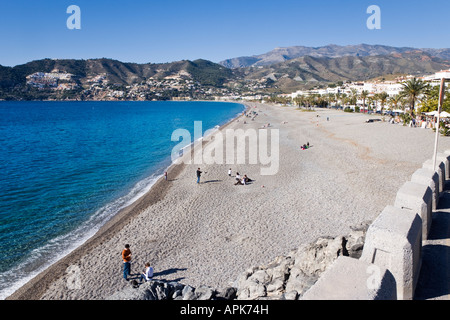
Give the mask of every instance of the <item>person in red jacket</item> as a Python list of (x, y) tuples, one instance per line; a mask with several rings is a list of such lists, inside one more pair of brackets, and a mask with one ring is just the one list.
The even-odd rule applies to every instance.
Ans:
[(128, 281), (128, 278), (126, 278), (130, 275), (131, 271), (131, 254), (130, 245), (126, 243), (125, 248), (122, 252), (123, 266), (124, 264), (123, 271), (123, 276), (126, 281)]

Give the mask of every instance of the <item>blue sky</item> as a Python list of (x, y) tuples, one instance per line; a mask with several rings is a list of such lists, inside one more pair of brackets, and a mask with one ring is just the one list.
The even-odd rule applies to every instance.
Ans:
[[(329, 44), (347, 45), (364, 43), (425, 48), (450, 48), (450, 25), (447, 20), (450, 10), (450, 0), (397, 0), (393, 1), (377, 0), (326, 0), (307, 1), (299, 0), (208, 0), (123, 1), (85, 0), (28, 0), (0, 1), (0, 65), (12, 66), (43, 58), (62, 58), (85, 59), (106, 57), (120, 60), (125, 62), (152, 63), (170, 62), (185, 59), (193, 60), (201, 58), (217, 62), (229, 58), (265, 53), (277, 47), (300, 45), (309, 46), (323, 46)], [(381, 30), (369, 30), (365, 24), (370, 15), (365, 12), (370, 5), (378, 5), (381, 10)], [(69, 30), (65, 24), (69, 16), (66, 11), (71, 4), (81, 8), (81, 30)]]

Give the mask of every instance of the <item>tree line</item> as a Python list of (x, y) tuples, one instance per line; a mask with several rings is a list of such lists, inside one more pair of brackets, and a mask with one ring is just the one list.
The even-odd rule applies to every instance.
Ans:
[[(293, 99), (286, 97), (271, 97), (268, 102), (282, 103), (284, 104), (293, 103), (298, 106), (307, 108), (312, 107), (340, 107), (357, 106), (356, 108), (366, 111), (375, 110), (380, 107), (382, 113), (386, 110), (400, 110), (404, 112), (408, 111), (409, 114), (413, 117), (417, 114), (434, 111), (438, 109), (439, 94), (440, 86), (432, 86), (428, 83), (420, 79), (414, 78), (402, 83), (402, 89), (399, 94), (391, 96), (386, 92), (372, 94), (366, 90), (359, 93), (356, 89), (351, 89), (350, 93), (330, 93), (322, 95), (320, 94), (300, 95)], [(447, 88), (445, 92), (445, 97), (441, 111), (445, 111), (450, 112), (450, 92)], [(358, 101), (363, 101), (358, 108)], [(419, 108), (416, 107), (420, 104)]]

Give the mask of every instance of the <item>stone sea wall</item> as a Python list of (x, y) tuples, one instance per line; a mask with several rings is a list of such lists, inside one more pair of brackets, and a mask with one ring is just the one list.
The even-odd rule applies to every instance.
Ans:
[(444, 191), (445, 183), (450, 177), (450, 150), (448, 150), (425, 162), (422, 167), (413, 174), (410, 181), (405, 182), (396, 195), (395, 204), (387, 206), (373, 223), (369, 226), (365, 239), (363, 252), (359, 259), (349, 259), (345, 257), (340, 257), (325, 271), (321, 277), (306, 293), (301, 299), (322, 300), (338, 299), (345, 300), (412, 300), (418, 283), (422, 262), (423, 243), (427, 240), (432, 223), (432, 214), (439, 202), (440, 193)]

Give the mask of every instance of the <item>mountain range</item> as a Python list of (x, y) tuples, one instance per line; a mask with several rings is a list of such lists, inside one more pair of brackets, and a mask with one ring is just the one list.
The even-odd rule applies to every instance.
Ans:
[[(193, 61), (185, 60), (168, 63), (152, 64), (126, 63), (107, 58), (82, 60), (62, 59), (43, 59), (12, 67), (0, 66), (0, 99), (36, 98), (36, 94), (25, 96), (31, 91), (38, 91), (27, 84), (27, 76), (38, 72), (47, 73), (58, 70), (74, 75), (73, 80), (76, 84), (77, 93), (69, 96), (73, 98), (79, 98), (82, 91), (86, 94), (80, 98), (89, 98), (88, 92), (94, 78), (103, 74), (108, 85), (121, 86), (123, 91), (127, 87), (143, 84), (147, 85), (147, 90), (154, 90), (148, 82), (169, 80), (179, 85), (174, 79), (189, 80), (203, 88), (220, 88), (224, 94), (235, 92), (242, 94), (249, 93), (288, 93), (300, 89), (342, 81), (361, 81), (383, 76), (412, 74), (417, 75), (430, 74), (450, 67), (450, 49), (421, 49), (362, 44), (347, 46), (331, 45), (317, 48), (296, 46), (296, 47), (277, 48), (267, 53), (255, 56), (230, 59), (216, 63), (201, 59)], [(176, 91), (182, 90), (176, 87), (171, 94), (182, 96), (188, 94), (197, 99), (184, 89), (182, 93)], [(39, 97), (45, 96), (40, 89)], [(55, 92), (48, 92), (50, 98)]]
[(365, 44), (341, 46), (332, 44), (327, 46), (317, 47), (293, 46), (276, 48), (269, 52), (259, 55), (239, 57), (228, 59), (218, 63), (229, 68), (243, 68), (253, 66), (265, 66), (290, 60), (301, 57), (308, 56), (320, 58), (337, 58), (349, 56), (359, 57), (372, 56), (382, 56), (394, 54), (400, 54), (415, 51), (419, 51), (444, 60), (450, 60), (450, 49), (418, 49), (410, 47), (396, 47), (380, 45), (371, 45)]
[(62, 70), (68, 73), (74, 74), (83, 85), (87, 80), (98, 75), (105, 74), (108, 82), (119, 85), (130, 85), (144, 81), (149, 78), (161, 79), (183, 73), (204, 85), (219, 86), (232, 77), (232, 70), (209, 61), (200, 59), (195, 61), (184, 60), (170, 63), (152, 64), (123, 63), (117, 60), (103, 58), (101, 59), (75, 60), (69, 59), (45, 59), (33, 61), (26, 64), (13, 67), (6, 67), (0, 66), (0, 88), (9, 88), (26, 84), (26, 76), (38, 72), (50, 73), (53, 70)]
[(291, 92), (299, 89), (312, 87), (322, 83), (335, 83), (341, 81), (365, 81), (380, 77), (384, 77), (404, 75), (414, 75), (419, 77), (423, 75), (430, 74), (446, 69), (450, 68), (450, 61), (435, 57), (428, 53), (418, 50), (401, 53), (395, 53), (386, 55), (366, 56), (345, 56), (336, 58), (305, 56), (263, 66), (255, 66), (233, 69), (244, 74), (245, 79), (256, 79), (267, 78), (274, 82), (275, 86), (285, 93)]

